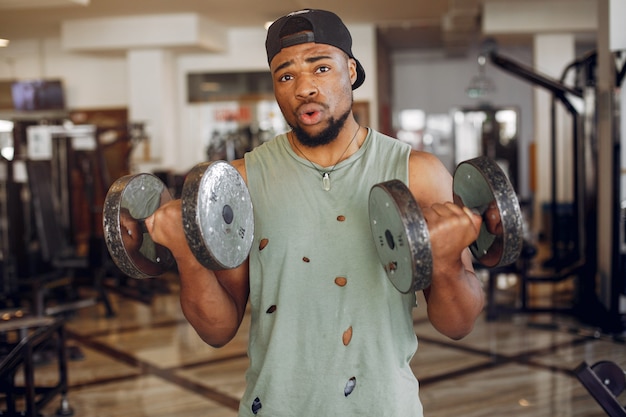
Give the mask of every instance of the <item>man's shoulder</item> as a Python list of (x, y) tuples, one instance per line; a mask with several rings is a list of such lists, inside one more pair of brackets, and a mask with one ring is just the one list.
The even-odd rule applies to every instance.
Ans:
[(252, 149), (249, 153), (256, 153), (270, 151), (281, 145), (286, 138), (286, 134), (282, 133), (275, 136), (271, 139), (264, 142)]
[(382, 145), (395, 147), (406, 148), (410, 148), (410, 145), (398, 139), (371, 128), (370, 129), (370, 135), (373, 142), (378, 143)]

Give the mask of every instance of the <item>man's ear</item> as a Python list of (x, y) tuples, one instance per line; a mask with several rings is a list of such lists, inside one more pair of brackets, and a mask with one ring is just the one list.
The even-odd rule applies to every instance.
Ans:
[(353, 86), (356, 81), (358, 76), (357, 73), (357, 65), (355, 59), (349, 57), (348, 61), (351, 84)]

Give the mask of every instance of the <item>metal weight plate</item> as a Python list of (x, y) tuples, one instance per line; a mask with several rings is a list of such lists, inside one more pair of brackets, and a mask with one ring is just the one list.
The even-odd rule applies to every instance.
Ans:
[(253, 210), (250, 195), (243, 179), (237, 170), (224, 160), (197, 164), (186, 177), (182, 193), (182, 206), (183, 224), (188, 243), (195, 257), (206, 267), (213, 270), (232, 269), (243, 263), (248, 255), (252, 245), (254, 231)]
[(397, 179), (374, 185), (369, 194), (369, 214), (371, 230), (378, 254), (380, 260), (390, 281), (400, 292), (405, 293), (422, 290), (430, 285), (432, 277), (432, 256), (428, 229), (420, 208), (406, 185)]
[(460, 203), (476, 211), (484, 218), (478, 238), (470, 247), (471, 252), (480, 263), (488, 267), (493, 267), (511, 264), (517, 260), (521, 252), (523, 241), (523, 219), (520, 206), (515, 192), (505, 173), (495, 161), (485, 156), (482, 156), (459, 163), (455, 171), (453, 181), (453, 189), (455, 202)]
[(140, 174), (123, 176), (114, 182), (109, 189), (104, 201), (103, 216), (103, 225), (105, 241), (112, 259), (121, 271), (130, 277), (139, 279), (157, 276), (170, 269), (174, 264), (173, 257), (168, 249), (154, 242), (145, 228), (144, 219), (153, 214), (159, 207), (172, 199), (171, 195), (163, 182), (152, 174), (144, 173)]

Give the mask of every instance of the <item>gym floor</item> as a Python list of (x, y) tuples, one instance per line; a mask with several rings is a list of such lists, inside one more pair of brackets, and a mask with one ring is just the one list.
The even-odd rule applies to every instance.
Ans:
[[(111, 289), (109, 293), (116, 315), (107, 319), (102, 304), (82, 309), (66, 321), (70, 357), (69, 364), (69, 402), (75, 416), (86, 417), (162, 417), (182, 416), (225, 417), (234, 416), (245, 387), (244, 374), (247, 363), (246, 351), (248, 324), (246, 319), (237, 337), (224, 348), (214, 349), (204, 344), (185, 320), (180, 309), (176, 276), (170, 276), (151, 283), (141, 281), (147, 296), (143, 301)], [(460, 341), (452, 341), (438, 334), (426, 320), (424, 301), (414, 312), (414, 327), (419, 340), (419, 348), (412, 365), (421, 385), (420, 394), (427, 417), (478, 416), (554, 417), (559, 416), (605, 416), (603, 410), (571, 371), (584, 361), (589, 364), (609, 360), (626, 370), (626, 345), (623, 338), (608, 337), (580, 326), (570, 318), (549, 314), (504, 314), (495, 321), (487, 321), (483, 316), (477, 323), (473, 333)], [(43, 363), (36, 366), (35, 384), (55, 383), (57, 376), (56, 363)], [(514, 303), (515, 280), (505, 276), (499, 279), (498, 303)], [(53, 416), (60, 404), (55, 397), (43, 410), (44, 417)], [(617, 398), (624, 405), (626, 393)]]

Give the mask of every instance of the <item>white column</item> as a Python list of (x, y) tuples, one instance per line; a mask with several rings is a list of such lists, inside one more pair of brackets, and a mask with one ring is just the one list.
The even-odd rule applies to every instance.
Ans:
[[(135, 162), (138, 166), (138, 170), (150, 170), (149, 165), (172, 167), (176, 167), (180, 155), (177, 144), (181, 142), (180, 138), (176, 138), (176, 90), (174, 72), (175, 61), (172, 52), (161, 49), (147, 49), (143, 50), (130, 50), (127, 54), (129, 81), (129, 119), (133, 122), (145, 122), (149, 139), (149, 148), (146, 152), (142, 149), (134, 154)], [(149, 156), (148, 160), (144, 159)]]
[[(534, 137), (536, 149), (537, 188), (535, 196), (535, 213), (541, 213), (541, 204), (551, 201), (552, 191), (551, 183), (552, 179), (551, 168), (552, 164), (551, 135), (551, 126), (552, 122), (551, 113), (552, 94), (541, 87), (535, 87), (534, 92)], [(538, 72), (558, 80), (561, 76), (565, 67), (575, 59), (575, 40), (572, 34), (539, 34), (534, 36), (534, 45), (533, 52), (534, 68)], [(556, 117), (554, 121), (556, 125), (556, 157), (558, 169), (557, 176), (557, 201), (562, 202), (569, 202), (573, 201), (572, 170), (573, 162), (572, 119), (560, 103), (557, 106)], [(541, 216), (535, 216), (537, 230), (541, 222)]]
[[(598, 54), (597, 79), (597, 125), (598, 147), (598, 225), (597, 244), (599, 291), (599, 296), (604, 305), (612, 311), (617, 309), (620, 298), (619, 292), (614, 286), (618, 280), (621, 286), (624, 278), (618, 275), (614, 262), (613, 233), (619, 226), (619, 219), (614, 216), (614, 210), (620, 196), (615, 194), (613, 186), (615, 165), (614, 161), (615, 139), (620, 130), (615, 121), (616, 116), (615, 109), (619, 110), (619, 103), (615, 103), (614, 98), (617, 99), (615, 87), (615, 62), (612, 50), (623, 50), (626, 46), (626, 33), (622, 22), (614, 13), (625, 12), (624, 1), (598, 0), (598, 23), (597, 46)], [(624, 146), (626, 142), (622, 136), (620, 145)], [(626, 301), (622, 295), (622, 303)], [(625, 113), (621, 111), (622, 118)]]

